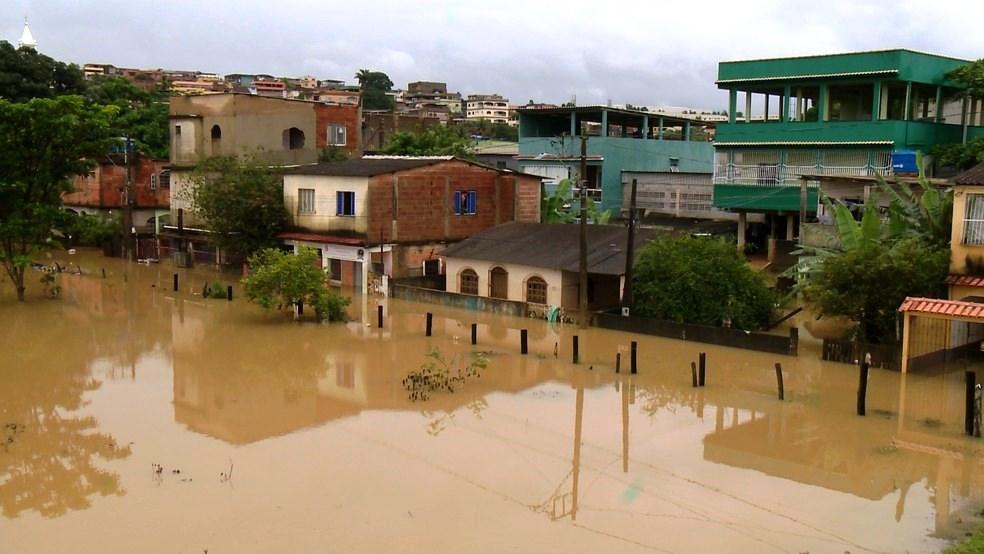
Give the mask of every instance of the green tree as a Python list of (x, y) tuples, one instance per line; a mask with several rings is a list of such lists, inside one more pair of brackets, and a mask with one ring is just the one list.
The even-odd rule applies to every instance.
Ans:
[(417, 156), (440, 155), (448, 155), (466, 158), (474, 156), (474, 143), (464, 135), (460, 129), (441, 125), (435, 125), (415, 132), (395, 132), (383, 149), (384, 154)]
[(0, 260), (17, 291), (18, 300), (24, 301), (24, 278), (35, 254), (51, 245), (53, 229), (64, 220), (65, 214), (61, 208), (61, 194), (71, 190), (71, 179), (76, 175), (88, 173), (93, 164), (86, 156), (99, 155), (108, 150), (110, 123), (116, 108), (87, 105), (83, 98), (76, 96), (64, 96), (51, 99), (41, 98), (22, 103), (12, 103), (0, 99), (0, 170)]
[(229, 156), (209, 158), (198, 165), (192, 175), (191, 183), (186, 192), (193, 204), (195, 211), (205, 222), (211, 233), (210, 238), (215, 245), (237, 258), (245, 258), (260, 249), (277, 245), (276, 235), (283, 229), (287, 221), (287, 213), (284, 206), (282, 178), (279, 169), (260, 164), (255, 157), (238, 158)]
[(391, 110), (394, 104), (392, 98), (385, 93), (392, 91), (393, 83), (389, 77), (384, 73), (367, 69), (360, 69), (355, 76), (360, 85), (363, 108), (373, 110)]
[(717, 238), (662, 237), (646, 245), (638, 254), (633, 272), (634, 315), (680, 322), (713, 325), (729, 324), (736, 328), (751, 330), (763, 328), (770, 323), (774, 315), (776, 298), (772, 290), (768, 288), (762, 276), (751, 269), (735, 249), (733, 243)]
[(960, 95), (971, 98), (979, 98), (984, 97), (984, 59), (980, 59), (955, 69), (947, 73), (946, 77), (951, 80), (955, 81), (961, 88)]
[(169, 150), (168, 107), (167, 91), (163, 89), (148, 91), (137, 87), (128, 80), (116, 77), (110, 78), (98, 78), (91, 83), (84, 95), (96, 104), (111, 105), (118, 107), (118, 115), (114, 121), (113, 132), (118, 136), (128, 136), (136, 142), (137, 151), (156, 158), (167, 158)]
[[(558, 184), (551, 195), (544, 195), (541, 200), (541, 222), (546, 223), (576, 223), (579, 214), (572, 207), (573, 199), (571, 193), (572, 183), (570, 179), (563, 179)], [(589, 223), (605, 225), (609, 223), (613, 212), (609, 210), (600, 211), (596, 202), (590, 201), (587, 205), (587, 212)]]
[(345, 308), (351, 300), (333, 291), (327, 287), (324, 271), (320, 268), (318, 255), (314, 249), (306, 248), (295, 254), (287, 253), (274, 248), (266, 248), (258, 251), (249, 258), (249, 275), (242, 280), (247, 297), (252, 301), (267, 309), (283, 309), (290, 308), (300, 303), (314, 307), (315, 313), (319, 320), (343, 321), (347, 318)]
[(845, 316), (858, 323), (855, 339), (876, 343), (897, 341), (897, 310), (907, 296), (940, 297), (947, 291), (944, 282), (948, 272), (950, 250), (931, 247), (918, 238), (910, 237), (892, 242), (867, 242), (825, 260), (816, 273), (801, 289), (805, 301), (812, 307), (818, 316)]
[(81, 71), (77, 65), (59, 62), (30, 48), (15, 48), (7, 41), (0, 41), (0, 98), (13, 102), (25, 102), (34, 98), (49, 98), (62, 95), (81, 94), (85, 91), (86, 85)]
[(933, 156), (936, 167), (941, 168), (953, 168), (957, 170), (966, 170), (980, 163), (984, 162), (984, 137), (979, 137), (970, 140), (965, 144), (960, 143), (952, 144), (937, 145), (930, 149), (930, 154)]

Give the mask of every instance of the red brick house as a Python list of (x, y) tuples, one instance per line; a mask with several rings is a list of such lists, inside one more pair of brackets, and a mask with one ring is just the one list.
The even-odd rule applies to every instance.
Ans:
[[(94, 214), (113, 214), (124, 207), (124, 193), (127, 169), (122, 154), (111, 154), (102, 159), (89, 174), (75, 177), (74, 192), (62, 194), (62, 200), (65, 208), (76, 213)], [(170, 203), (170, 172), (166, 168), (169, 162), (137, 155), (130, 159), (130, 172), (133, 195), (133, 223), (139, 232), (155, 232), (166, 219)]]
[(303, 166), (288, 170), (284, 178), (285, 203), (290, 215), (290, 228), (280, 238), (294, 247), (310, 246), (319, 250), (323, 267), (339, 283), (365, 290), (369, 283), (371, 265), (374, 273), (396, 278), (440, 272), (439, 254), (447, 245), (499, 224), (512, 221), (538, 222), (540, 215), (540, 177), (491, 167), (452, 157), (389, 157), (381, 156)]

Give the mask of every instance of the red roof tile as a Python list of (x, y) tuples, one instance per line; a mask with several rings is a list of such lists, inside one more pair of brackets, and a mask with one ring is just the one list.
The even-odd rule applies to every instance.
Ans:
[(958, 301), (930, 298), (908, 297), (899, 308), (900, 312), (926, 315), (949, 316), (964, 318), (984, 320), (984, 304), (964, 301)]
[(296, 240), (319, 243), (358, 246), (364, 246), (366, 242), (365, 238), (329, 235), (313, 233), (289, 232), (281, 232), (276, 237), (283, 240)]
[(946, 280), (946, 284), (952, 286), (984, 287), (984, 277), (980, 277), (967, 275), (950, 274)]

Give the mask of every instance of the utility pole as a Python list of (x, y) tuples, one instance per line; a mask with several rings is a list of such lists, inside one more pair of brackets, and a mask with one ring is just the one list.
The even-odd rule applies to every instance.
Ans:
[(129, 136), (124, 136), (124, 161), (125, 181), (123, 193), (123, 207), (124, 211), (123, 216), (122, 243), (126, 258), (131, 261), (134, 257), (133, 224), (133, 197), (129, 155), (130, 151), (131, 143)]
[(624, 282), (622, 299), (623, 315), (628, 315), (627, 312), (631, 309), (633, 302), (633, 292), (632, 285), (634, 258), (634, 234), (636, 218), (637, 179), (633, 178), (631, 184), (631, 190), (627, 241), (626, 250), (626, 260), (624, 274)]
[(581, 140), (580, 173), (579, 177), (580, 185), (579, 260), (579, 290), (580, 326), (583, 328), (587, 326), (588, 308), (588, 281), (587, 258), (587, 204), (588, 200), (587, 193), (587, 135), (582, 131)]

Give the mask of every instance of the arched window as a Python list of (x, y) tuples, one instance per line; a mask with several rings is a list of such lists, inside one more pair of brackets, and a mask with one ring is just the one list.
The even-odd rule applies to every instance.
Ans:
[(219, 139), (221, 139), (222, 133), (220, 126), (216, 124), (212, 126), (211, 131), (211, 138), (213, 141)]
[(282, 135), (283, 149), (290, 150), (303, 149), (305, 142), (305, 136), (303, 131), (295, 127), (292, 127), (283, 131)]
[(459, 280), (459, 292), (463, 294), (478, 295), (478, 275), (473, 269), (465, 269), (460, 273)]
[(526, 300), (528, 303), (547, 304), (547, 282), (538, 276), (533, 276), (528, 279), (526, 285)]

